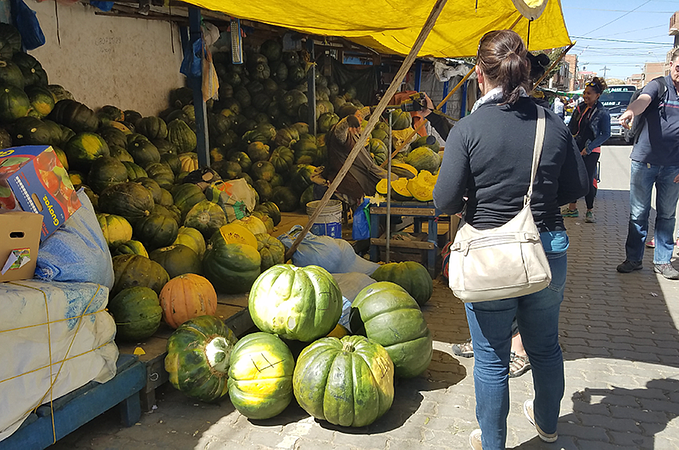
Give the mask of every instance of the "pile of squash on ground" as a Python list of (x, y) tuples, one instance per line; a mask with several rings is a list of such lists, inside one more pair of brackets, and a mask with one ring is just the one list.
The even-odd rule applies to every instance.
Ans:
[(342, 294), (332, 275), (319, 266), (296, 267), (288, 264), (276, 265), (263, 272), (255, 281), (249, 294), (249, 310), (254, 323), (260, 331), (249, 334), (238, 340), (222, 321), (210, 315), (197, 316), (181, 324), (169, 339), (165, 367), (174, 386), (192, 398), (212, 402), (228, 395), (235, 408), (249, 419), (268, 419), (281, 413), (295, 397), (298, 404), (313, 417), (346, 427), (361, 427), (369, 425), (389, 410), (394, 398), (394, 377), (410, 378), (421, 375), (428, 367), (433, 354), (432, 337), (420, 308), (430, 298), (433, 288), (432, 281), (426, 269), (416, 262), (385, 264), (372, 275), (377, 281), (361, 291), (353, 301), (349, 318), (349, 330), (337, 324), (342, 312)]
[[(324, 134), (312, 136), (304, 122), (308, 105), (305, 81), (307, 65), (297, 52), (282, 52), (280, 41), (265, 41), (258, 50), (248, 49), (245, 65), (232, 65), (227, 54), (215, 54), (215, 64), (221, 83), (219, 101), (208, 104), (211, 183), (202, 183), (190, 175), (198, 170), (196, 126), (191, 90), (183, 88), (170, 93), (170, 108), (153, 117), (109, 105), (94, 111), (78, 101), (63, 87), (49, 84), (47, 74), (36, 59), (22, 51), (20, 34), (12, 25), (0, 24), (0, 148), (22, 145), (52, 145), (75, 188), (82, 187), (90, 198), (113, 258), (115, 282), (108, 305), (118, 327), (117, 339), (139, 342), (155, 333), (162, 320), (178, 330), (170, 340), (167, 367), (174, 385), (196, 398), (213, 401), (229, 393), (234, 404), (247, 417), (258, 418), (274, 416), (291, 401), (294, 383), (298, 402), (313, 415), (342, 425), (365, 426), (387, 411), (393, 398), (393, 374), (414, 377), (423, 371), (431, 358), (431, 338), (414, 296), (422, 303), (431, 296), (431, 278), (421, 264), (392, 280), (402, 284), (419, 278), (410, 294), (392, 282), (377, 284), (359, 295), (352, 331), (370, 338), (356, 336), (316, 341), (336, 327), (342, 302), (335, 280), (322, 269), (283, 265), (285, 249), (281, 242), (270, 234), (281, 219), (281, 211), (295, 211), (313, 199), (311, 173), (325, 161)], [(238, 340), (215, 317), (217, 292), (231, 294), (250, 291), (250, 308), (258, 326), (267, 332)], [(338, 87), (319, 74), (316, 79), (317, 127), (323, 133), (362, 104), (352, 97), (351, 87), (340, 97)], [(438, 169), (438, 154), (422, 145), (403, 155), (414, 180)], [(219, 184), (242, 181), (255, 199), (251, 209), (222, 204)], [(366, 400), (363, 407), (370, 411), (353, 411), (354, 404), (330, 405), (327, 414), (322, 405), (325, 389), (334, 389)], [(379, 165), (387, 158), (388, 133), (383, 122), (373, 129), (368, 148)], [(287, 290), (300, 293), (301, 308), (275, 312), (275, 298)], [(293, 364), (278, 336), (311, 344)], [(369, 313), (379, 320), (399, 321), (399, 333), (384, 336), (367, 322)], [(338, 369), (346, 376), (335, 386), (312, 383), (314, 377)], [(410, 116), (403, 112), (394, 123), (399, 130), (410, 127)], [(299, 319), (309, 334), (301, 337), (293, 334)], [(400, 319), (389, 318), (392, 306), (404, 312)], [(324, 369), (307, 374), (303, 368), (319, 364)], [(269, 367), (253, 361), (286, 361)], [(0, 197), (10, 194), (6, 186), (0, 186)]]

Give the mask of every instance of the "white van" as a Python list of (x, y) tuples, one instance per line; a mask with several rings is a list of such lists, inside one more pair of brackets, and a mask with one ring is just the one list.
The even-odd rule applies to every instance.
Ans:
[(620, 115), (626, 110), (631, 98), (636, 91), (636, 87), (632, 85), (611, 85), (603, 92), (599, 99), (603, 106), (607, 108), (610, 115), (611, 125), (611, 138), (626, 138), (626, 131), (619, 122)]

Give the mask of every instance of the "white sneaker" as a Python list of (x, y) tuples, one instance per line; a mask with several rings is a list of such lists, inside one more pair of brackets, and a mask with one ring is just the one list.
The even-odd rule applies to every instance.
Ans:
[(543, 441), (549, 443), (553, 443), (558, 439), (558, 435), (556, 432), (550, 434), (543, 432), (540, 428), (535, 422), (534, 417), (533, 404), (533, 400), (526, 400), (523, 405), (524, 413), (529, 422), (535, 427), (539, 437)]
[(482, 446), (481, 435), (482, 433), (480, 429), (473, 430), (469, 437), (469, 443), (472, 449), (473, 450), (482, 450)]

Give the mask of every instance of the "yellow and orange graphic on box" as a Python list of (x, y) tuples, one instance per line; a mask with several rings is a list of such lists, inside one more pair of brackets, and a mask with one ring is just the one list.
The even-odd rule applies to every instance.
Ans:
[(0, 212), (8, 210), (22, 210), (40, 214), (44, 217), (41, 238), (43, 240), (50, 235), (81, 206), (80, 202), (66, 170), (61, 163), (52, 146), (37, 145), (8, 148), (0, 150)]

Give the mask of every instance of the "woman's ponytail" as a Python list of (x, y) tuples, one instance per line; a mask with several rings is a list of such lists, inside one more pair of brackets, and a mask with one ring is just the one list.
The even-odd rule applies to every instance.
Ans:
[(523, 90), (528, 88), (530, 68), (530, 64), (526, 56), (526, 49), (522, 40), (518, 34), (510, 30), (501, 30), (488, 33), (481, 39), (477, 56), (477, 64), (490, 83), (503, 87), (503, 103), (514, 104), (519, 98)]

